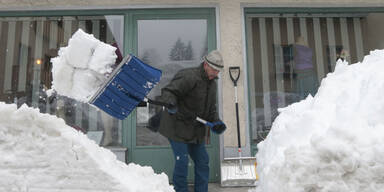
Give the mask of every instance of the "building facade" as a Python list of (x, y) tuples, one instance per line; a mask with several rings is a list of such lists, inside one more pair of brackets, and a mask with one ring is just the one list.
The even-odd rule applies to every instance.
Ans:
[(201, 57), (211, 50), (218, 49), (223, 53), (225, 69), (220, 75), (218, 93), (218, 106), (221, 116), (229, 129), (221, 136), (211, 134), (207, 146), (211, 160), (211, 181), (218, 181), (220, 177), (220, 162), (224, 157), (237, 157), (237, 139), (234, 86), (229, 76), (228, 67), (239, 66), (241, 71), (238, 87), (241, 137), (244, 156), (253, 156), (257, 151), (257, 144), (266, 137), (278, 113), (278, 109), (304, 98), (309, 94), (314, 94), (321, 83), (321, 79), (334, 70), (336, 60), (341, 59), (354, 63), (361, 61), (370, 50), (384, 48), (383, 32), (384, 2), (376, 0), (279, 0), (193, 0), (165, 0), (161, 1), (139, 0), (119, 0), (108, 2), (93, 0), (71, 1), (73, 0), (45, 1), (3, 0), (0, 7), (0, 101), (21, 105), (25, 103), (31, 106), (39, 108), (42, 113), (49, 113), (63, 118), (67, 124), (87, 134), (101, 145), (112, 149), (118, 154), (123, 151), (122, 160), (151, 166), (158, 172), (172, 173), (172, 153), (167, 140), (158, 134), (151, 132), (145, 128), (149, 118), (153, 115), (151, 106), (141, 106), (124, 121), (118, 121), (89, 105), (60, 96), (53, 98), (47, 96), (45, 90), (50, 89), (52, 80), (50, 59), (56, 56), (60, 47), (65, 47), (72, 34), (80, 28), (104, 42), (116, 46), (122, 56), (132, 53), (151, 65), (163, 70), (163, 77), (159, 85), (149, 94), (155, 99), (161, 89), (179, 69), (198, 65), (201, 61)]

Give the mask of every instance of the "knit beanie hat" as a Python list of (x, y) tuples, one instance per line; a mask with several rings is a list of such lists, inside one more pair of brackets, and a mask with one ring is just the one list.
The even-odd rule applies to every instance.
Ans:
[(221, 54), (218, 50), (214, 50), (209, 53), (209, 54), (204, 57), (204, 61), (206, 61), (209, 65), (210, 66), (215, 69), (220, 71), (222, 70), (224, 66), (223, 65), (223, 59)]

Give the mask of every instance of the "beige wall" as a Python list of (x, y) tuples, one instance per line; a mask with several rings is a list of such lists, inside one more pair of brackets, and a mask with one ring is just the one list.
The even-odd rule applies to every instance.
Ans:
[[(243, 69), (245, 68), (244, 59), (243, 25), (242, 6), (257, 7), (270, 6), (303, 7), (330, 7), (373, 6), (384, 6), (383, 0), (279, 0), (186, 0), (112, 0), (108, 1), (92, 0), (0, 0), (0, 10), (21, 9), (73, 9), (116, 8), (135, 8), (158, 7), (162, 8), (167, 7), (218, 7), (218, 45), (224, 57), (226, 70), (222, 74), (222, 101), (221, 106), (223, 114), (223, 118), (228, 127), (224, 135), (224, 146), (237, 146), (236, 127), (236, 119), (234, 105), (234, 93), (233, 84), (229, 78), (228, 71), (228, 66), (239, 66)], [(239, 99), (240, 118), (243, 146), (245, 143), (245, 129), (247, 124), (246, 119), (246, 106), (244, 86), (244, 72), (242, 69), (242, 75), (239, 81)]]

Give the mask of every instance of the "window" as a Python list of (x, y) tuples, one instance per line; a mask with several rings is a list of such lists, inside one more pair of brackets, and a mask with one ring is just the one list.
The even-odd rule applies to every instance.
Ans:
[(382, 35), (384, 29), (379, 23), (384, 16), (383, 12), (381, 13), (324, 14), (246, 14), (247, 49), (249, 94), (251, 141), (254, 146), (265, 138), (278, 114), (278, 109), (301, 100), (310, 94), (314, 96), (322, 79), (335, 68), (336, 60), (340, 59), (355, 63), (363, 60), (364, 55), (368, 54), (371, 49), (384, 49), (384, 39)]
[(124, 21), (123, 16), (115, 15), (110, 15), (106, 16), (73, 16), (51, 17), (0, 17), (0, 32), (1, 36), (0, 43), (0, 100), (9, 103), (15, 103), (19, 106), (23, 104), (39, 108), (41, 113), (47, 113), (55, 115), (64, 119), (66, 123), (74, 128), (87, 133), (100, 131), (102, 138), (101, 145), (119, 145), (121, 142), (121, 127), (120, 122), (112, 118), (91, 106), (62, 96), (52, 97), (48, 97), (45, 91), (51, 88), (52, 75), (51, 74), (51, 64), (50, 59), (56, 56), (60, 47), (66, 46), (69, 39), (76, 30), (80, 28), (87, 32), (92, 34), (102, 41), (117, 47), (121, 52), (123, 49), (123, 27)]

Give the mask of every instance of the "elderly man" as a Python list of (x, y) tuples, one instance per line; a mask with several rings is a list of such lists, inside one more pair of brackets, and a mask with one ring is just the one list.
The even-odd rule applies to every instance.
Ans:
[(208, 192), (209, 167), (209, 158), (206, 150), (204, 141), (208, 131), (206, 126), (196, 121), (196, 116), (211, 122), (209, 126), (214, 133), (221, 134), (226, 128), (225, 124), (219, 119), (216, 107), (216, 100), (217, 84), (215, 80), (220, 72), (223, 68), (223, 61), (222, 56), (219, 51), (215, 50), (204, 57), (204, 60), (199, 67), (183, 69), (177, 73), (167, 86), (162, 89), (161, 100), (171, 105), (167, 113), (162, 114), (159, 130), (160, 134), (168, 138), (174, 154), (175, 162), (173, 177), (173, 182), (176, 192), (188, 192), (187, 180), (188, 168), (188, 155), (194, 161), (195, 181), (195, 192)]

